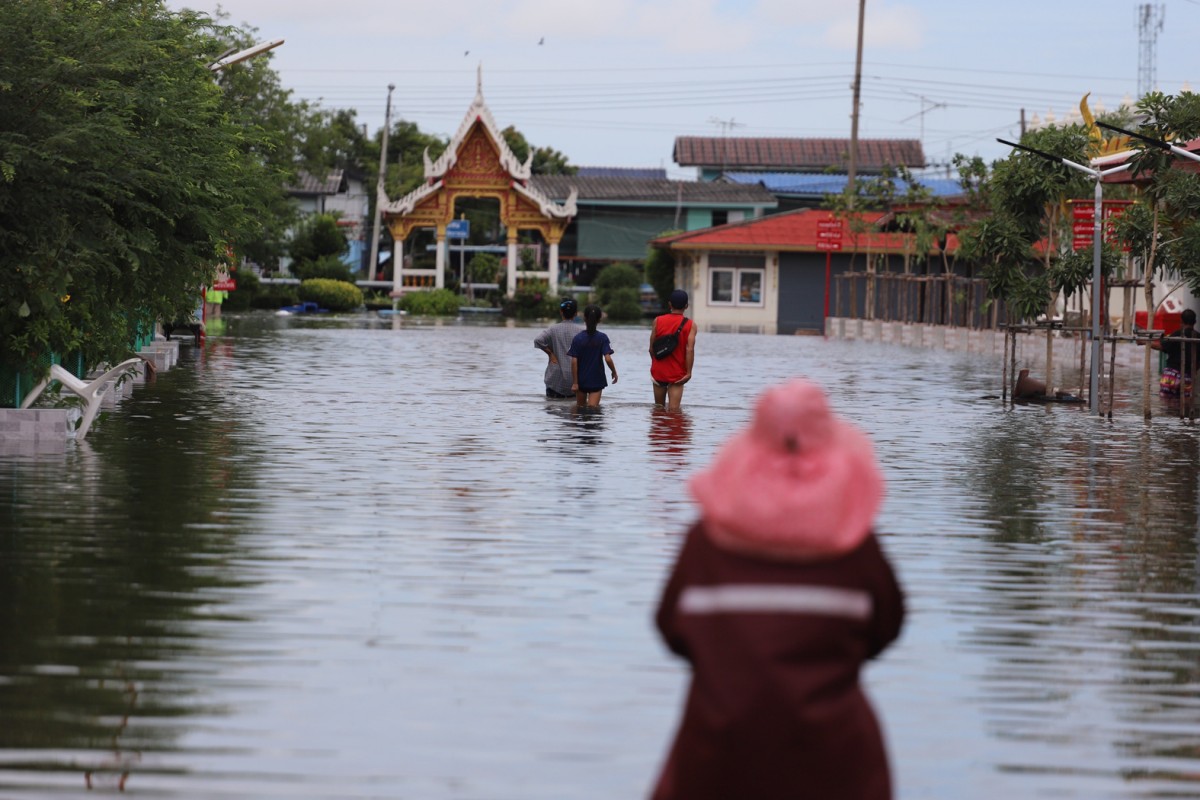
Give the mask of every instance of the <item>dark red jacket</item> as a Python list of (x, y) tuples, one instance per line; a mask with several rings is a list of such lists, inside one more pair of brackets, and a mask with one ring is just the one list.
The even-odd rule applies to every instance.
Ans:
[(858, 683), (860, 667), (898, 637), (904, 613), (902, 592), (873, 534), (850, 553), (818, 562), (794, 563), (741, 555), (715, 546), (699, 522), (689, 532), (665, 591), (656, 621), (668, 647), (691, 663), (693, 676), (683, 720), (653, 795), (654, 800), (799, 800), (887, 800), (892, 795), (885, 747), (873, 712)]

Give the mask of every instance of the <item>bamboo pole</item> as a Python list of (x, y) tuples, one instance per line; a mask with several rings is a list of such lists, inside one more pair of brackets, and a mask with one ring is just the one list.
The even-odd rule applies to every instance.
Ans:
[(1008, 368), (1009, 346), (1009, 336), (1010, 332), (1007, 328), (1004, 333), (1004, 353), (1002, 361), (1002, 408), (1007, 406), (1008, 390)]
[(1112, 420), (1113, 416), (1115, 373), (1116, 341), (1115, 337), (1111, 342), (1109, 383), (1108, 419)]

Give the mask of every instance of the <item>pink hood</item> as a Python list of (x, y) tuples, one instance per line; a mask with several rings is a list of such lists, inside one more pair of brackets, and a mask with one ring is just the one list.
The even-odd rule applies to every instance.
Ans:
[(720, 546), (743, 553), (787, 560), (818, 560), (843, 554), (857, 547), (870, 532), (883, 497), (884, 483), (868, 438), (855, 427), (833, 416), (819, 386), (799, 379), (763, 391), (750, 426), (727, 441), (708, 468), (694, 476), (689, 485), (712, 539)]

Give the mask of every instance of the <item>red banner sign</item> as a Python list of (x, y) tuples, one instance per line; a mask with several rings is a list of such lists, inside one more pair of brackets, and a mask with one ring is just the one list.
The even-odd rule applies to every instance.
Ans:
[(227, 278), (225, 279), (219, 280), (214, 283), (212, 289), (218, 291), (234, 291), (236, 288), (236, 280), (232, 278)]
[[(1073, 247), (1074, 251), (1085, 250), (1093, 247), (1095, 230), (1094, 221), (1095, 213), (1094, 200), (1071, 200)], [(1101, 213), (1103, 222), (1103, 241), (1108, 244), (1114, 244), (1113, 220), (1122, 215), (1132, 201), (1126, 200), (1103, 201)], [(1122, 247), (1123, 251), (1128, 252), (1128, 245)]]
[(823, 251), (840, 251), (842, 247), (843, 224), (841, 219), (834, 218), (818, 220), (818, 226), (816, 248)]

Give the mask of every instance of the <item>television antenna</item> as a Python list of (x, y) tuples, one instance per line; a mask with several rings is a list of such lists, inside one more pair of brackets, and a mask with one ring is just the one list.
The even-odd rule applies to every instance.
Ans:
[(730, 131), (737, 127), (745, 127), (745, 123), (739, 123), (733, 118), (725, 119), (714, 117), (710, 117), (708, 122), (720, 127), (722, 132), (721, 139), (721, 173), (723, 176), (726, 170), (727, 158), (727, 138)]
[(914, 118), (920, 118), (920, 132), (919, 139), (923, 146), (924, 134), (924, 118), (927, 113), (938, 108), (948, 108), (947, 103), (941, 102), (935, 102), (922, 95), (917, 95), (909, 92), (909, 94), (919, 99), (921, 104), (921, 110), (916, 113), (900, 121), (900, 125)]

